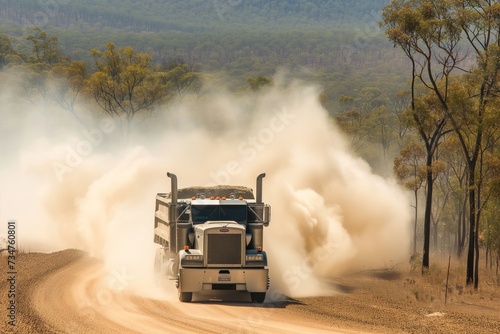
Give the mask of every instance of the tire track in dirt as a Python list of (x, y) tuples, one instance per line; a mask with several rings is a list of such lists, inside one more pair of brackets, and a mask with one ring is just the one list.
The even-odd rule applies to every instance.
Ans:
[(19, 316), (32, 325), (18, 327), (18, 333), (70, 333), (74, 334), (85, 333), (122, 333), (126, 334), (139, 333), (270, 333), (351, 333), (353, 331), (333, 332), (331, 327), (312, 322), (310, 318), (290, 317), (285, 303), (254, 304), (247, 302), (248, 296), (223, 297), (224, 301), (214, 301), (203, 295), (198, 296), (193, 303), (181, 303), (176, 300), (162, 300), (143, 297), (128, 291), (115, 291), (105, 290), (104, 282), (105, 272), (102, 262), (89, 257), (78, 251), (71, 250), (45, 256), (54, 259), (44, 265), (51, 267), (46, 270), (38, 268), (44, 261), (31, 263), (33, 274), (25, 290), (26, 298), (23, 302), (27, 304)]

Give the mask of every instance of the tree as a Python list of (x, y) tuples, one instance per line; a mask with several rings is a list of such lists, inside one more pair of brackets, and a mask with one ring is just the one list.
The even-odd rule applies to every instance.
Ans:
[(456, 136), (448, 136), (442, 145), (439, 154), (442, 161), (446, 164), (444, 174), (440, 176), (442, 184), (444, 182), (450, 192), (449, 211), (450, 219), (456, 223), (455, 237), (456, 243), (456, 253), (458, 257), (462, 256), (466, 244), (467, 226), (467, 200), (468, 196), (467, 185), (467, 177), (466, 164), (463, 157), (460, 144)]
[(422, 147), (415, 142), (411, 141), (407, 146), (402, 149), (399, 156), (395, 158), (393, 170), (399, 182), (405, 186), (405, 187), (413, 192), (415, 204), (414, 223), (413, 254), (414, 256), (417, 252), (416, 246), (417, 244), (417, 234), (418, 212), (418, 192), (426, 178), (426, 171), (427, 169), (425, 163), (426, 152)]
[[(430, 228), (431, 224), (433, 188), (434, 177), (432, 166), (434, 155), (444, 132), (447, 118), (445, 109), (442, 102), (447, 100), (447, 91), (450, 75), (458, 59), (453, 57), (456, 53), (458, 38), (455, 31), (443, 23), (443, 19), (435, 15), (432, 4), (427, 1), (412, 1), (396, 0), (384, 8), (383, 17), (387, 35), (394, 44), (400, 47), (411, 62), (411, 113), (417, 130), (426, 147), (426, 163), (427, 167), (426, 178), (427, 189), (424, 219), (424, 244), (422, 266), (422, 272), (426, 271), (429, 267)], [(422, 98), (417, 97), (417, 85), (418, 81), (435, 95), (426, 95)], [(436, 47), (447, 56), (442, 56), (438, 53), (434, 53)], [(448, 36), (447, 40), (442, 36)]]
[(342, 95), (341, 94), (338, 98), (338, 101), (340, 105), (340, 112), (343, 113), (347, 112), (348, 110), (352, 109), (354, 98), (350, 96)]
[(201, 77), (200, 73), (195, 70), (194, 65), (185, 63), (183, 60), (179, 59), (168, 63), (163, 66), (161, 70), (165, 72), (166, 84), (167, 88), (173, 88), (176, 93), (181, 100), (187, 92), (191, 90), (193, 92), (198, 93), (201, 87)]
[(7, 35), (3, 34), (0, 34), (0, 70), (2, 70), (8, 63), (13, 62), (20, 62), (21, 58), (19, 54), (16, 52), (12, 46), (11, 38)]
[(485, 263), (488, 268), (488, 262), (491, 269), (493, 266), (493, 258), (496, 257), (496, 273), (498, 276), (498, 268), (500, 253), (500, 220), (497, 213), (500, 212), (500, 157), (498, 152), (491, 151), (487, 153), (487, 161), (485, 164), (488, 171), (488, 175), (485, 187), (488, 195), (491, 199), (486, 206), (482, 221), (483, 241), (486, 251)]
[(411, 95), (411, 90), (404, 90), (396, 93), (390, 100), (392, 107), (392, 113), (397, 120), (393, 125), (394, 126), (392, 130), (396, 133), (398, 141), (399, 146), (400, 150), (405, 141), (403, 140), (409, 129), (409, 123), (408, 117), (412, 117), (406, 112), (410, 109)]
[(335, 118), (340, 128), (351, 137), (351, 145), (356, 151), (360, 151), (366, 146), (372, 143), (374, 139), (381, 143), (383, 152), (385, 158), (389, 144), (390, 130), (389, 125), (392, 117), (387, 111), (382, 93), (377, 87), (364, 87), (356, 98), (342, 95), (339, 98), (342, 113)]
[(25, 38), (32, 43), (32, 53), (28, 56), (27, 61), (28, 63), (39, 64), (46, 64), (51, 65), (63, 62), (67, 62), (68, 59), (60, 50), (58, 42), (58, 38), (55, 36), (48, 36), (47, 33), (39, 28), (33, 28), (31, 33)]
[(24, 79), (24, 83), (25, 90), (28, 96), (32, 101), (40, 95), (44, 102), (44, 111), (45, 119), (48, 127), (49, 116), (48, 109), (48, 105), (51, 98), (51, 92), (49, 80), (51, 71), (54, 67), (61, 66), (65, 66), (69, 64), (69, 60), (60, 50), (57, 37), (47, 35), (47, 33), (39, 28), (33, 28), (32, 33), (25, 37), (31, 44), (31, 53), (23, 57), (27, 60), (24, 66), (25, 72)]
[[(440, 222), (449, 220), (447, 216), (447, 205), (451, 195), (451, 190), (448, 186), (449, 169), (447, 164), (442, 159), (442, 153), (444, 144), (449, 136), (445, 136), (445, 139), (444, 139), (435, 155), (435, 161), (433, 164), (433, 170), (435, 190), (436, 195), (433, 198), (433, 212), (431, 216), (431, 229), (433, 245), (433, 250), (438, 252), (439, 248), (438, 242), (439, 236), (439, 228)], [(445, 236), (444, 232), (446, 225), (442, 229)]]
[(74, 61), (68, 64), (63, 64), (56, 66), (51, 70), (50, 75), (53, 91), (52, 95), (55, 100), (62, 108), (66, 110), (81, 124), (87, 128), (87, 125), (82, 116), (77, 113), (75, 106), (79, 97), (86, 87), (88, 79), (87, 69), (84, 62)]
[(132, 47), (116, 50), (113, 43), (108, 43), (106, 51), (102, 52), (95, 49), (91, 51), (95, 58), (97, 70), (89, 79), (89, 87), (98, 105), (107, 113), (116, 120), (118, 125), (122, 131), (123, 136), (127, 140), (132, 128), (132, 123), (140, 111), (151, 112), (153, 107), (165, 97), (165, 74), (161, 72), (154, 72), (152, 66), (152, 58), (147, 54), (135, 53)]
[(449, 22), (461, 28), (466, 41), (475, 54), (476, 64), (464, 74), (466, 86), (460, 85), (457, 91), (462, 93), (463, 97), (459, 106), (454, 105), (449, 111), (449, 117), (461, 145), (465, 159), (467, 163), (469, 198), (469, 219), (470, 223), (469, 238), (469, 245), (467, 261), (467, 284), (474, 284), (474, 288), (478, 289), (479, 263), (479, 232), (481, 209), (486, 202), (482, 197), (484, 152), (493, 144), (492, 137), (497, 130), (497, 122), (488, 121), (498, 115), (498, 111), (495, 107), (498, 102), (497, 94), (499, 90), (500, 58), (500, 4), (495, 1), (487, 1), (457, 1), (450, 10), (451, 14)]
[(386, 165), (391, 145), (394, 143), (396, 138), (394, 129), (397, 122), (396, 116), (392, 113), (390, 113), (385, 105), (381, 105), (381, 106), (373, 108), (370, 113), (369, 119), (369, 123), (374, 125), (373, 130), (369, 132), (368, 138), (374, 142), (380, 143), (382, 151), (382, 158), (384, 165)]
[[(467, 284), (474, 284), (474, 288), (478, 289), (478, 267), (479, 255), (478, 234), (481, 200), (481, 189), (480, 176), (484, 141), (488, 126), (485, 120), (488, 108), (498, 90), (500, 47), (500, 4), (493, 0), (475, 1), (451, 1), (395, 0), (384, 9), (384, 24), (387, 29), (386, 33), (393, 42), (401, 47), (412, 62), (413, 69), (418, 68), (423, 70), (416, 74), (423, 84), (436, 99), (459, 140), (467, 167), (469, 215), (469, 243), (466, 279)], [(474, 53), (476, 64), (471, 68), (467, 68), (464, 60), (468, 54), (461, 53), (462, 40)], [(467, 87), (458, 83), (452, 85), (452, 71), (463, 71), (462, 82), (466, 81)], [(458, 93), (450, 99), (453, 89)]]
[(430, 94), (416, 100), (413, 94), (410, 112), (413, 126), (419, 134), (421, 139), (424, 143), (426, 154), (425, 162), (426, 170), (426, 199), (424, 217), (424, 239), (423, 250), (422, 271), (424, 272), (428, 270), (430, 263), (429, 257), (430, 255), (430, 240), (432, 213), (433, 193), (434, 189), (435, 171), (434, 164), (436, 152), (441, 142), (442, 137), (446, 132), (446, 118), (442, 110)]
[(263, 87), (272, 84), (272, 78), (267, 77), (260, 75), (256, 77), (251, 77), (247, 78), (247, 82), (249, 86), (252, 91), (257, 91)]

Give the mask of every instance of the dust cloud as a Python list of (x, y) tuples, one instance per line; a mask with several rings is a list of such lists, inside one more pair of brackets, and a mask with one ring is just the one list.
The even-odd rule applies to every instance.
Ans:
[(264, 246), (270, 259), (271, 295), (301, 296), (323, 294), (331, 290), (327, 280), (352, 271), (389, 266), (407, 259), (409, 243), (409, 205), (406, 195), (392, 181), (375, 175), (366, 162), (350, 153), (349, 146), (318, 101), (319, 88), (297, 82), (283, 82), (278, 77), (274, 86), (260, 92), (229, 93), (222, 91), (166, 107), (159, 116), (148, 119), (136, 127), (127, 145), (118, 144), (119, 131), (110, 120), (95, 121), (85, 129), (61, 111), (48, 110), (55, 115), (47, 122), (47, 114), (25, 101), (21, 102), (3, 89), (0, 107), (3, 130), (0, 202), (0, 218), (3, 223), (12, 218), (18, 220), (20, 245), (28, 251), (50, 251), (78, 247), (105, 261), (109, 276), (123, 288), (131, 288), (148, 296), (159, 292), (152, 289), (153, 261), (156, 245), (152, 242), (155, 193), (171, 191), (166, 171), (177, 174), (180, 186), (227, 184), (254, 186), (256, 175), (266, 171), (263, 190), (264, 201), (272, 206), (272, 222), (266, 229)]

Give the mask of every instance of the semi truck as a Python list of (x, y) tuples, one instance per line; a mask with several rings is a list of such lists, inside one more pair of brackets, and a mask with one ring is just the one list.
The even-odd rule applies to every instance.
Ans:
[(156, 199), (154, 223), (154, 242), (160, 246), (156, 250), (154, 267), (155, 275), (159, 281), (174, 279), (180, 302), (192, 302), (193, 293), (214, 290), (249, 291), (252, 302), (263, 303), (269, 286), (269, 273), (267, 255), (263, 246), (263, 229), (270, 224), (271, 214), (271, 206), (262, 202), (262, 182), (265, 172), (257, 176), (255, 198), (251, 188), (240, 186), (220, 186), (178, 188), (177, 176), (169, 172), (167, 176), (171, 179), (171, 193), (157, 193)]

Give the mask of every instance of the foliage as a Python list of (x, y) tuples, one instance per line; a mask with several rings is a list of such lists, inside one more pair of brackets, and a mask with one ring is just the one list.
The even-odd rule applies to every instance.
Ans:
[[(467, 263), (467, 284), (474, 283), (474, 287), (478, 289), (479, 231), (481, 208), (489, 199), (483, 196), (485, 152), (490, 144), (496, 141), (496, 124), (488, 121), (489, 107), (496, 98), (500, 79), (499, 44), (500, 27), (498, 23), (500, 7), (495, 1), (451, 1), (395, 0), (384, 9), (384, 25), (389, 39), (403, 51), (412, 63), (412, 109), (416, 111), (422, 99), (416, 97), (416, 79), (428, 90), (422, 110), (438, 111), (440, 125), (449, 122), (460, 144), (467, 171), (469, 215), (469, 245)], [(424, 255), (423, 267), (428, 265), (428, 240), (430, 211), (426, 205)], [(474, 51), (476, 63), (472, 68), (467, 68), (464, 63), (468, 56), (460, 49), (464, 45)], [(421, 136), (428, 148), (430, 143), (425, 133), (422, 118), (415, 118)], [(451, 74), (462, 71), (462, 76), (458, 82)], [(427, 193), (427, 204), (432, 205), (432, 191)], [(433, 184), (428, 176), (427, 187)]]
[[(355, 95), (364, 87), (378, 87), (385, 94), (391, 94), (400, 87), (404, 79), (402, 70), (407, 65), (399, 54), (395, 53), (378, 26), (381, 8), (390, 1), (375, 1), (361, 0), (356, 2), (335, 0), (288, 1), (266, 0), (253, 1), (201, 0), (179, 1), (110, 1), (83, 0), (78, 2), (62, 3), (49, 10), (34, 1), (6, 2), (0, 11), (0, 30), (18, 37), (24, 34), (26, 26), (40, 26), (49, 34), (58, 36), (59, 44), (65, 54), (73, 60), (84, 62), (90, 69), (94, 61), (87, 51), (112, 41), (118, 49), (133, 46), (137, 52), (151, 54), (154, 64), (164, 64), (181, 59), (187, 64), (195, 66), (194, 72), (221, 73), (237, 80), (235, 89), (247, 84), (246, 78), (261, 75), (270, 77), (283, 68), (296, 76), (319, 83), (324, 87), (324, 93), (329, 103), (324, 104), (332, 114), (336, 111), (338, 96), (342, 94)], [(32, 22), (40, 13), (46, 14), (42, 22)]]
[(31, 42), (32, 48), (31, 55), (28, 56), (27, 61), (29, 63), (50, 65), (66, 61), (68, 60), (66, 56), (64, 56), (59, 47), (58, 40), (57, 36), (50, 36), (44, 31), (39, 28), (33, 28), (32, 33), (27, 36), (26, 35), (26, 39)]
[(394, 165), (393, 170), (397, 180), (407, 189), (411, 190), (414, 195), (415, 206), (413, 245), (413, 255), (417, 254), (417, 235), (418, 213), (418, 192), (419, 190), (425, 182), (427, 173), (426, 158), (426, 153), (422, 146), (411, 140), (401, 151), (399, 156), (394, 159)]
[(52, 98), (50, 81), (52, 68), (60, 66), (66, 66), (70, 61), (60, 50), (57, 37), (53, 36), (49, 36), (46, 32), (38, 28), (33, 28), (30, 34), (24, 38), (30, 42), (31, 48), (31, 53), (26, 55), (22, 55), (24, 66), (22, 66), (24, 72), (24, 87), (29, 98), (33, 101), (40, 97), (43, 99), (45, 108), (44, 112), (46, 123), (50, 117), (48, 110), (48, 101)]
[(425, 151), (422, 146), (411, 140), (406, 147), (401, 150), (400, 156), (396, 157), (394, 161), (394, 171), (398, 181), (402, 183), (408, 190), (416, 191), (421, 188), (422, 185), (425, 181), (426, 174), (425, 155)]
[(19, 54), (14, 48), (11, 41), (11, 37), (8, 37), (10, 36), (4, 34), (0, 34), (0, 70), (2, 70), (7, 64), (11, 63), (19, 63), (21, 60)]
[(197, 72), (194, 65), (187, 64), (181, 59), (177, 59), (177, 60), (169, 62), (162, 66), (160, 70), (165, 72), (166, 87), (171, 87), (177, 94), (181, 100), (185, 94), (191, 92), (197, 93), (201, 88), (202, 80), (201, 73)]
[(84, 63), (77, 61), (70, 62), (72, 63), (55, 66), (52, 69), (50, 78), (53, 91), (52, 95), (54, 99), (62, 108), (66, 110), (81, 124), (86, 127), (87, 125), (81, 115), (77, 111), (75, 107), (81, 95), (86, 92), (88, 76), (87, 69)]
[(247, 82), (249, 86), (252, 91), (257, 91), (263, 87), (272, 84), (272, 78), (267, 77), (260, 75), (256, 77), (251, 77), (247, 78)]
[(92, 50), (96, 63), (97, 71), (89, 77), (89, 87), (98, 105), (111, 116), (117, 120), (125, 138), (129, 135), (133, 120), (140, 111), (148, 111), (166, 95), (164, 73), (154, 72), (151, 64), (152, 58), (148, 55), (135, 52), (132, 47), (117, 50), (113, 43), (108, 43), (106, 51)]

